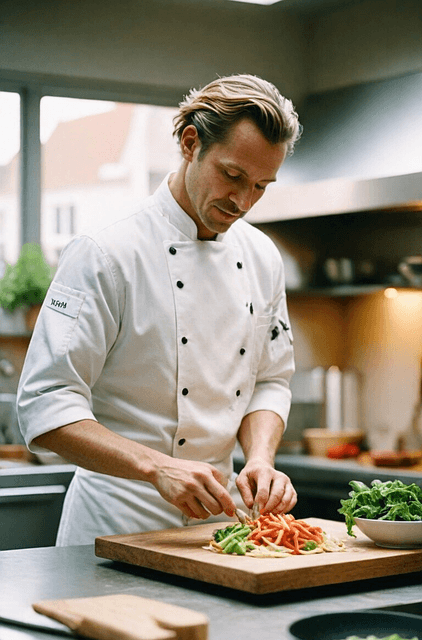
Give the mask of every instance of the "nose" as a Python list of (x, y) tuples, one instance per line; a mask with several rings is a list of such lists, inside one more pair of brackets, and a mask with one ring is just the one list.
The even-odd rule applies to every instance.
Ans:
[(251, 208), (253, 203), (253, 188), (245, 187), (247, 188), (240, 188), (230, 193), (229, 198), (236, 206), (239, 212), (244, 213), (248, 212)]

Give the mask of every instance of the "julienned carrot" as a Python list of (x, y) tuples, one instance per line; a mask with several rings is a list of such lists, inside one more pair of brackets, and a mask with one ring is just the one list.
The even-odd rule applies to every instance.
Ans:
[(308, 541), (313, 541), (320, 545), (323, 541), (323, 533), (321, 527), (312, 526), (302, 520), (297, 520), (290, 514), (277, 515), (271, 514), (261, 516), (250, 524), (254, 528), (247, 538), (252, 542), (258, 546), (267, 546), (269, 543), (292, 550), (293, 555), (299, 555), (302, 549)]

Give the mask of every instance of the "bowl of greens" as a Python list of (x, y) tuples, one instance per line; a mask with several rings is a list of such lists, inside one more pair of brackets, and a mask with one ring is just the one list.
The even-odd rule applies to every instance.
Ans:
[(372, 480), (370, 487), (359, 481), (353, 481), (349, 483), (352, 488), (349, 499), (341, 500), (341, 508), (337, 511), (344, 515), (348, 534), (354, 537), (353, 526), (355, 525), (378, 546), (382, 547), (407, 549), (411, 548), (422, 547), (422, 489), (415, 483), (407, 485), (399, 480), (388, 481)]

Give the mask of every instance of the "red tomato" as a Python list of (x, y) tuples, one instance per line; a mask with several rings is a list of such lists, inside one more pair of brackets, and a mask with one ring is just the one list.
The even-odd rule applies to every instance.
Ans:
[(327, 457), (335, 459), (350, 458), (357, 457), (360, 453), (360, 449), (357, 445), (353, 444), (344, 444), (340, 445), (336, 445), (329, 448), (326, 453)]

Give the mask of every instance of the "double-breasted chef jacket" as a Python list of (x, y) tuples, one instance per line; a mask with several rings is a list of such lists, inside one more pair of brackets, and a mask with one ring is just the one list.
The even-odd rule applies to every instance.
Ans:
[[(278, 413), (286, 424), (290, 406), (289, 380), (294, 370), (292, 338), (287, 312), (283, 266), (279, 252), (267, 236), (243, 220), (236, 221), (229, 230), (212, 241), (198, 241), (196, 225), (171, 196), (167, 177), (155, 193), (146, 199), (140, 211), (94, 234), (75, 237), (62, 253), (58, 269), (46, 297), (29, 346), (18, 389), (18, 411), (20, 427), (28, 447), (38, 450), (31, 442), (38, 435), (67, 424), (86, 419), (96, 420), (120, 435), (174, 457), (207, 462), (218, 468), (227, 478), (235, 493), (232, 455), (240, 422), (247, 413), (264, 409)], [(96, 536), (168, 528), (186, 523), (180, 511), (165, 501), (150, 483), (112, 477), (78, 468), (66, 496), (56, 544), (91, 544)]]

